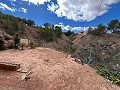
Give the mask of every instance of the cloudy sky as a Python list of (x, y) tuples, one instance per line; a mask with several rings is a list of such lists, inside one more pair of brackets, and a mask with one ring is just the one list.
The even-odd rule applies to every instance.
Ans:
[(120, 0), (0, 0), (0, 11), (7, 14), (11, 14), (15, 16), (23, 18), (30, 19), (34, 20), (38, 26), (39, 26), (46, 22), (57, 25), (61, 26), (63, 29), (67, 30), (71, 30), (77, 32), (82, 30), (86, 31), (89, 26), (95, 27), (100, 23), (104, 23), (102, 24), (107, 25), (108, 22), (113, 19), (119, 19), (120, 21)]

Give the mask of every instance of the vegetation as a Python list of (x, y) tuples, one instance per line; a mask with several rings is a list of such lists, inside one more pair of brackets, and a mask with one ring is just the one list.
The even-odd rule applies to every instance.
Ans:
[[(78, 58), (84, 62), (84, 63), (88, 64), (94, 68), (98, 69), (98, 73), (111, 81), (115, 84), (120, 85), (120, 50), (119, 46), (120, 46), (119, 42), (120, 35), (118, 35), (119, 37), (115, 38), (117, 37), (111, 37), (109, 38), (105, 36), (97, 36), (87, 37), (87, 36), (86, 34), (86, 39), (82, 40), (81, 38), (81, 42), (83, 42), (76, 45), (78, 46), (77, 49), (71, 54), (73, 55), (77, 58)], [(89, 38), (92, 40), (88, 41), (89, 39), (87, 41), (87, 38)], [(113, 34), (113, 36), (117, 36), (115, 35)]]
[(18, 49), (18, 46), (20, 46), (20, 38), (18, 34), (16, 34), (14, 38), (14, 45), (15, 49)]
[(31, 49), (35, 49), (35, 48), (37, 45), (35, 41), (31, 39), (30, 40), (29, 45)]
[(55, 28), (55, 33), (58, 38), (60, 38), (62, 34), (62, 30), (61, 27), (57, 26)]
[(101, 24), (100, 24), (96, 27), (98, 28), (93, 28), (89, 27), (88, 30), (88, 34), (97, 35), (101, 35), (105, 33), (106, 33), (106, 27)]
[(116, 84), (120, 86), (120, 75), (114, 72), (110, 71), (106, 69), (100, 68), (102, 69), (98, 69), (98, 71), (97, 71), (100, 75), (109, 80), (114, 84)]
[(29, 19), (30, 20), (22, 19), (17, 17), (11, 16), (13, 15), (3, 14), (0, 12), (0, 28), (4, 28), (6, 33), (10, 34), (11, 35), (15, 35), (15, 33), (24, 34), (25, 30), (24, 31), (24, 26), (25, 24), (30, 26), (34, 26), (35, 24), (35, 22), (34, 21)]
[(117, 19), (113, 20), (111, 20), (108, 24), (108, 26), (104, 26), (101, 24), (98, 25), (97, 28), (95, 28), (89, 27), (88, 30), (88, 34), (96, 35), (100, 35), (104, 34), (108, 31), (112, 32), (110, 33), (115, 33), (120, 34), (120, 21)]
[(45, 27), (40, 27), (39, 33), (40, 31), (40, 36), (45, 40), (49, 42), (53, 41), (57, 38), (60, 38), (62, 34), (62, 30), (61, 27), (56, 26), (55, 28), (54, 25), (50, 25), (49, 23), (45, 23), (43, 26)]
[(68, 45), (70, 46), (66, 46), (63, 48), (63, 52), (64, 50), (67, 54), (68, 53), (72, 54), (76, 51), (77, 47), (76, 45)]
[(108, 28), (106, 29), (111, 30), (112, 33), (120, 33), (120, 21), (117, 19), (113, 20), (111, 20), (108, 24)]
[(75, 35), (75, 33), (69, 30), (68, 31), (63, 33), (64, 34), (69, 37), (69, 36), (74, 35)]
[(55, 37), (54, 29), (53, 28), (49, 28), (45, 27), (46, 28), (41, 28), (40, 30), (40, 34), (43, 39), (47, 41), (53, 41)]

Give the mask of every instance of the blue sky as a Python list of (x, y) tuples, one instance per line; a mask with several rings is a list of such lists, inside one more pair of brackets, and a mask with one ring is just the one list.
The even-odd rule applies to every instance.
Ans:
[(100, 23), (104, 24), (102, 25), (107, 25), (108, 22), (113, 19), (119, 19), (120, 21), (120, 0), (0, 0), (0, 11), (7, 14), (11, 14), (15, 16), (23, 18), (30, 19), (34, 20), (37, 25), (39, 26), (45, 23), (46, 22), (60, 26), (64, 29), (67, 30), (71, 30), (77, 32), (82, 30), (86, 31), (89, 26), (95, 27)]

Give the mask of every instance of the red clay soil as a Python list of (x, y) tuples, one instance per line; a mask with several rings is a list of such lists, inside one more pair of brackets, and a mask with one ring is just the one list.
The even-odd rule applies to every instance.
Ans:
[(39, 38), (39, 34), (37, 33), (38, 31), (38, 29), (30, 26), (25, 26), (25, 29), (27, 36), (31, 37), (33, 39), (38, 39)]
[[(21, 65), (21, 67), (20, 72), (14, 71), (10, 71), (0, 70), (0, 90), (120, 90), (120, 87), (113, 85), (107, 80), (97, 74), (95, 70), (89, 66), (85, 65), (81, 66), (83, 65), (77, 63), (72, 60), (74, 59), (67, 56), (67, 55), (61, 52), (55, 51), (51, 49), (43, 48), (38, 48), (34, 49), (29, 49), (21, 51), (19, 50), (11, 50), (1, 51), (0, 54), (0, 62), (7, 62), (20, 63)], [(26, 73), (22, 73), (27, 71), (31, 71), (33, 73), (29, 74), (30, 79), (26, 80), (28, 81), (22, 79), (24, 77)]]

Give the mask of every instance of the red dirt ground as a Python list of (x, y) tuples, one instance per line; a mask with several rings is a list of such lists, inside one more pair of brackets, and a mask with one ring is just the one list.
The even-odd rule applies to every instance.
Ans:
[[(21, 72), (14, 71), (10, 71), (0, 70), (0, 90), (120, 90), (120, 87), (113, 85), (107, 80), (97, 74), (95, 70), (89, 66), (85, 65), (81, 66), (83, 65), (77, 63), (73, 61), (72, 62), (73, 58), (68, 57), (67, 55), (61, 52), (55, 51), (51, 49), (45, 48), (38, 48), (34, 49), (29, 49), (21, 51), (19, 50), (11, 50), (1, 51), (0, 54), (0, 62), (8, 62), (19, 63), (21, 64), (21, 68), (20, 70)], [(24, 71), (29, 71), (33, 72), (29, 75), (30, 79), (28, 80), (27, 81), (22, 79), (26, 73), (21, 73)]]

